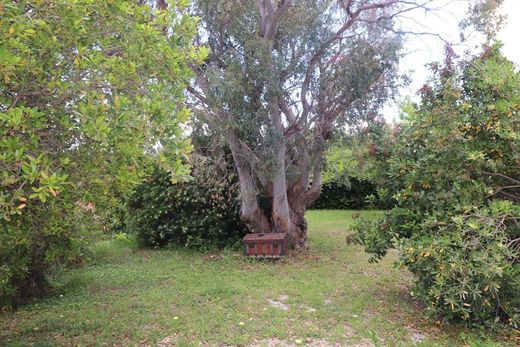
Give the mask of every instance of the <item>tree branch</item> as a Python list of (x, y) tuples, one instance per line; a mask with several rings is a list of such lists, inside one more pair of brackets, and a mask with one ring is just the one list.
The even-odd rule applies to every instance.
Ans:
[(262, 38), (263, 37), (268, 40), (272, 40), (276, 34), (281, 16), (287, 11), (291, 4), (292, 0), (281, 0), (278, 4), (278, 8), (275, 10), (271, 1), (272, 0), (257, 0), (257, 4), (259, 8), (261, 17), (261, 24), (260, 22)]
[(520, 181), (517, 180), (505, 175), (500, 173), (486, 172), (484, 170), (483, 174), (489, 176), (500, 177), (505, 179), (515, 184), (520, 184)]

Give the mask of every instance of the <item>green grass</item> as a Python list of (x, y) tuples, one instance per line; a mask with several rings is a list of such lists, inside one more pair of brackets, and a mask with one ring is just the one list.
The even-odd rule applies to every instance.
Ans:
[[(23, 346), (33, 344), (39, 346), (72, 345), (114, 345), (125, 346), (140, 345), (183, 346), (206, 345), (214, 346), (281, 345), (314, 345), (405, 346), (414, 344), (412, 336), (423, 336), (422, 346), (450, 345), (501, 346), (507, 342), (496, 336), (483, 342), (475, 332), (452, 328), (442, 328), (424, 318), (419, 305), (410, 299), (409, 293), (412, 279), (407, 271), (393, 267), (394, 253), (378, 264), (368, 264), (368, 257), (360, 247), (345, 244), (348, 224), (352, 222), (352, 211), (310, 211), (308, 215), (309, 229), (309, 249), (276, 262), (247, 260), (239, 253), (231, 251), (203, 254), (186, 250), (138, 250), (130, 243), (122, 241), (103, 241), (96, 246), (93, 264), (62, 272), (55, 280), (56, 290), (51, 297), (0, 315), (0, 345)], [(362, 212), (364, 217), (376, 218), (381, 212)]]

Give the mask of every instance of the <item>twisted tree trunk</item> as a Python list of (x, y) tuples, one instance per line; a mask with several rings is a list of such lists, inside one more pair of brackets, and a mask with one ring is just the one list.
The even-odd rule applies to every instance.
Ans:
[[(256, 175), (254, 166), (255, 160), (251, 160), (247, 146), (240, 141), (232, 129), (227, 130), (227, 141), (229, 145), (237, 168), (241, 189), (241, 217), (252, 233), (270, 233), (275, 232), (288, 234), (288, 248), (295, 248), (304, 246), (307, 239), (307, 224), (304, 216), (307, 209), (319, 196), (321, 185), (320, 165), (316, 165), (312, 185), (309, 184), (309, 159), (304, 148), (300, 148), (304, 154), (299, 159), (301, 174), (298, 178), (292, 181), (288, 181), (285, 168), (286, 154), (286, 142), (281, 140), (276, 157), (276, 170), (271, 177), (263, 177)], [(262, 207), (259, 201), (259, 197), (266, 198), (270, 202)], [(263, 188), (261, 192), (257, 191), (260, 184)], [(305, 144), (301, 140), (300, 145)]]

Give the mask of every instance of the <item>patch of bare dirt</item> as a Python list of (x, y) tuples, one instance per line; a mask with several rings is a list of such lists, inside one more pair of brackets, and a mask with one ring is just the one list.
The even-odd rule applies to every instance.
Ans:
[(350, 339), (355, 336), (356, 332), (354, 330), (349, 324), (345, 324), (344, 329), (344, 334), (346, 339)]
[(283, 310), (289, 310), (289, 306), (284, 302), (289, 298), (287, 295), (280, 295), (278, 299), (279, 300), (275, 300), (269, 299), (268, 302), (271, 307), (277, 308)]
[(254, 343), (247, 346), (249, 347), (296, 347), (300, 346), (321, 347), (373, 347), (374, 345), (370, 339), (364, 339), (356, 343), (347, 343), (343, 344), (337, 343), (335, 344), (331, 343), (324, 339), (308, 339), (302, 340), (296, 339), (292, 341), (288, 341), (282, 340), (276, 338), (272, 338), (254, 342)]
[(177, 338), (176, 334), (171, 336), (169, 336), (165, 337), (157, 342), (157, 347), (172, 347), (176, 346)]

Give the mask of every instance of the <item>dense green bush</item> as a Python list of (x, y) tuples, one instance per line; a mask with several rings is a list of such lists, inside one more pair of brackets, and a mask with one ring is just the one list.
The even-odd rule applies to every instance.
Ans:
[(452, 216), (450, 221), (444, 222), (429, 218), (421, 226), (429, 235), (418, 238), (412, 238), (401, 246), (401, 261), (418, 279), (413, 294), (428, 301), (427, 309), (436, 315), (441, 314), (448, 320), (462, 320), (477, 322), (487, 321), (491, 317), (517, 327), (520, 323), (520, 265), (518, 261), (518, 252), (508, 245), (520, 236), (520, 208), (507, 201), (493, 201), (490, 206), (470, 213)]
[(104, 220), (117, 208), (117, 198), (124, 195), (149, 167), (150, 155), (160, 145), (163, 164), (178, 173), (182, 172), (179, 158), (189, 147), (182, 139), (181, 123), (190, 115), (183, 107), (185, 87), (192, 75), (192, 66), (199, 63), (204, 54), (189, 44), (196, 31), (196, 20), (185, 13), (187, 4), (176, 3), (160, 14), (149, 6), (122, 0), (57, 0), (53, 1), (1, 1), (0, 6), (0, 301), (1, 306), (8, 306), (30, 296), (44, 294), (46, 287), (45, 275), (59, 263), (75, 261), (84, 254), (85, 242), (102, 225), (110, 227)]
[(136, 189), (129, 199), (128, 206), (128, 219), (127, 223), (131, 232), (135, 233), (141, 246), (148, 247), (163, 247), (169, 245), (178, 245), (196, 248), (210, 248), (231, 245), (239, 241), (245, 235), (246, 230), (239, 217), (239, 191), (238, 180), (235, 174), (226, 163), (195, 155), (192, 175), (193, 179), (189, 182), (172, 184), (170, 173), (158, 169)]
[(50, 267), (59, 264), (65, 264), (76, 263), (86, 254), (89, 241), (96, 235), (96, 221), (90, 212), (79, 206), (67, 206), (65, 201), (55, 199), (46, 204), (34, 204), (30, 213), (22, 218), (14, 216), (9, 223), (0, 223), (0, 307), (17, 305), (32, 297), (44, 295), (48, 288), (46, 277)]
[(394, 152), (389, 160), (388, 176), (398, 187), (395, 197), (398, 206), (389, 212), (384, 219), (376, 223), (361, 221), (355, 227), (356, 237), (377, 260), (386, 254), (389, 248), (396, 247), (400, 250), (400, 262), (417, 277), (414, 295), (424, 303), (429, 313), (443, 317), (445, 321), (462, 320), (470, 324), (483, 324), (491, 326), (504, 323), (516, 327), (520, 326), (520, 275), (520, 135), (520, 74), (511, 63), (500, 54), (498, 47), (487, 47), (480, 56), (459, 63), (448, 53), (445, 66), (433, 65), (434, 78), (421, 89), (422, 99), (420, 104), (407, 106)]
[(338, 135), (327, 150), (325, 155), (326, 163), (323, 173), (323, 183), (319, 199), (310, 207), (314, 209), (388, 209), (394, 206), (392, 188), (386, 175), (387, 171), (387, 161), (393, 144), (392, 129), (382, 121), (378, 121), (371, 124), (358, 133)]
[(400, 252), (400, 263), (408, 268), (416, 277), (416, 285), (411, 294), (423, 301), (429, 314), (443, 317), (445, 321), (465, 321), (469, 323), (483, 323), (490, 324), (501, 322), (516, 326), (520, 325), (520, 299), (518, 295), (520, 288), (520, 264), (518, 260), (518, 249), (520, 245), (520, 207), (509, 201), (497, 201), (490, 202), (490, 206), (463, 214), (452, 215), (450, 220), (442, 221), (430, 216), (420, 221), (417, 215), (409, 215), (411, 210), (395, 209), (389, 213), (388, 218), (372, 224), (363, 220), (357, 223), (354, 228), (357, 232), (358, 241), (365, 245), (367, 251), (374, 256), (373, 261), (385, 255), (390, 245), (398, 248)]
[[(366, 198), (370, 196), (377, 196), (376, 188), (374, 184), (368, 181), (362, 181), (355, 178), (350, 178), (348, 183), (340, 182), (329, 182), (322, 185), (321, 193), (319, 199), (312, 204), (311, 208), (316, 209), (361, 209), (369, 207), (371, 202)], [(376, 201), (371, 204), (375, 205)]]

